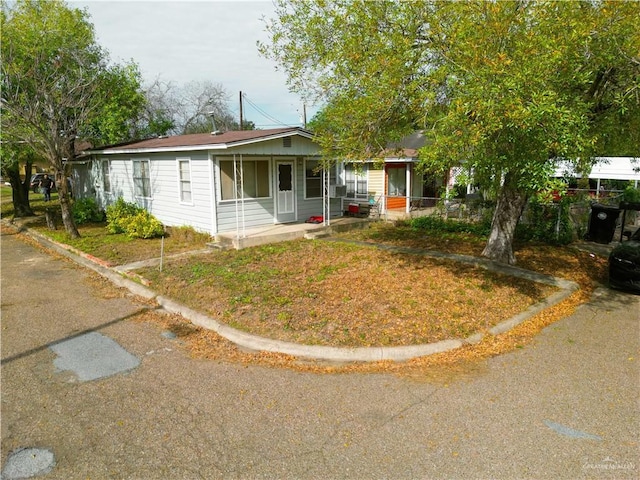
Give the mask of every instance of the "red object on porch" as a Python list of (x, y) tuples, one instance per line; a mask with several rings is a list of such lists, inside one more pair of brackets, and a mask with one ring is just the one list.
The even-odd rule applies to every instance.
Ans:
[(323, 223), (324, 219), (323, 216), (312, 216), (305, 222), (308, 223), (314, 223), (316, 224)]
[(349, 204), (348, 207), (348, 213), (352, 215), (358, 215), (359, 213), (359, 204)]

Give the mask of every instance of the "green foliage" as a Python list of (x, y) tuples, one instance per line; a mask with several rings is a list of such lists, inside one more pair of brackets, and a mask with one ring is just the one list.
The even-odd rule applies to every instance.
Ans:
[(410, 226), (415, 229), (426, 230), (441, 233), (467, 233), (480, 236), (487, 236), (490, 231), (490, 222), (486, 221), (477, 223), (443, 219), (437, 216), (425, 216), (412, 219), (410, 222)]
[(141, 75), (136, 64), (131, 63), (123, 66), (114, 65), (102, 72), (100, 78), (97, 95), (103, 99), (99, 110), (100, 114), (94, 117), (89, 125), (84, 128), (82, 133), (85, 138), (90, 139), (97, 145), (113, 144), (130, 140), (138, 136), (138, 120), (142, 116), (146, 102), (141, 86)]
[(549, 180), (546, 186), (538, 192), (536, 196), (538, 201), (543, 203), (549, 203), (553, 201), (558, 198), (562, 198), (566, 195), (568, 188), (567, 184), (564, 180), (560, 179), (549, 179)]
[(631, 181), (625, 188), (623, 192), (622, 197), (623, 201), (633, 203), (640, 203), (640, 189), (635, 187)]
[(108, 232), (113, 234), (124, 233), (132, 238), (152, 238), (164, 235), (164, 227), (156, 218), (147, 211), (133, 203), (127, 202), (120, 196), (115, 203), (107, 207), (106, 211), (107, 225), (106, 227)]
[[(273, 44), (260, 50), (277, 61), (285, 68), (291, 86), (301, 93), (316, 93), (327, 106), (314, 120), (316, 139), (332, 157), (363, 159), (380, 156), (388, 143), (419, 129), (428, 139), (418, 155), (426, 173), (441, 174), (461, 164), (474, 173), (473, 183), (495, 192), (497, 198), (525, 200), (543, 188), (554, 169), (554, 158), (584, 159), (626, 152), (632, 156), (640, 143), (640, 105), (634, 92), (640, 90), (640, 69), (636, 60), (640, 45), (637, 26), (638, 2), (544, 2), (498, 1), (431, 2), (418, 0), (409, 2), (346, 0), (292, 2), (281, 0), (276, 1), (276, 19), (266, 23)], [(485, 252), (494, 259), (510, 259), (512, 229), (501, 225), (514, 225), (519, 209), (508, 201), (499, 203), (497, 215), (510, 221), (496, 223)]]
[(517, 226), (515, 235), (519, 240), (528, 241), (537, 241), (553, 245), (566, 245), (572, 242), (575, 236), (575, 230), (569, 214), (569, 210), (571, 203), (571, 199), (565, 197), (558, 202), (553, 203), (545, 201), (539, 197), (533, 197), (528, 204), (526, 213), (527, 219), (526, 223), (521, 223)]
[(126, 232), (124, 226), (128, 218), (136, 215), (141, 208), (133, 203), (127, 202), (120, 196), (116, 201), (116, 202), (110, 205), (106, 209), (107, 231), (114, 234)]
[(159, 221), (146, 210), (142, 210), (132, 217), (128, 217), (127, 221), (124, 225), (124, 230), (127, 235), (132, 238), (140, 238), (147, 239), (162, 236), (164, 233), (164, 228), (161, 222)]
[[(3, 2), (0, 14), (2, 37), (0, 44), (0, 90), (2, 97), (2, 113), (0, 117), (3, 141), (19, 142), (32, 148), (36, 155), (47, 160), (53, 173), (68, 173), (68, 164), (64, 159), (72, 160), (77, 151), (77, 143), (84, 140), (97, 142), (129, 139), (130, 126), (137, 122), (137, 116), (144, 103), (139, 91), (140, 75), (134, 66), (121, 67), (110, 62), (108, 54), (97, 41), (94, 29), (85, 10), (70, 7), (62, 0), (17, 0), (13, 2)], [(67, 232), (74, 237), (79, 235), (69, 202), (61, 201), (64, 223)], [(61, 199), (69, 196), (63, 184), (60, 189)]]
[(91, 222), (101, 222), (105, 220), (105, 212), (100, 209), (94, 198), (86, 198), (84, 199), (77, 200), (73, 203), (72, 210), (72, 214), (75, 222), (79, 225)]

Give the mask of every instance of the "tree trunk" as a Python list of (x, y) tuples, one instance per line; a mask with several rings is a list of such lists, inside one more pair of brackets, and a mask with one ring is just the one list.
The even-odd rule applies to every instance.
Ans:
[(25, 179), (23, 183), (19, 171), (19, 166), (16, 162), (14, 169), (13, 165), (5, 167), (5, 172), (9, 179), (12, 189), (12, 200), (14, 208), (14, 217), (23, 217), (34, 216), (34, 213), (30, 206), (29, 198), (30, 182), (32, 167), (32, 163), (27, 162), (25, 166)]
[(66, 176), (63, 169), (62, 171), (56, 171), (55, 177), (56, 187), (58, 191), (59, 200), (61, 207), (62, 221), (66, 231), (71, 238), (79, 238), (80, 234), (74, 221), (71, 208), (70, 191)]
[(482, 255), (492, 260), (499, 262), (514, 265), (516, 261), (513, 251), (513, 243), (516, 226), (528, 199), (528, 196), (519, 192), (516, 182), (511, 174), (507, 174), (503, 185), (498, 195), (497, 203), (492, 222), (490, 235), (483, 251)]

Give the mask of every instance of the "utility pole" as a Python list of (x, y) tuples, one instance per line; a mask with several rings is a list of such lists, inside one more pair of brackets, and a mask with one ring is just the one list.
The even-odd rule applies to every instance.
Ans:
[(303, 125), (306, 130), (307, 124), (307, 120), (306, 107), (306, 103), (304, 103), (303, 106)]
[(239, 93), (239, 101), (240, 121), (240, 130), (243, 130), (243, 95), (241, 90)]

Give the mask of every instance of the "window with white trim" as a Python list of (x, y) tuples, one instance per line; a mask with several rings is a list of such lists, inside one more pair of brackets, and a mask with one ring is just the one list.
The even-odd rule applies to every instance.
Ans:
[(107, 193), (111, 192), (110, 169), (110, 160), (102, 160), (101, 164), (102, 176), (102, 181), (103, 191)]
[[(268, 198), (270, 195), (270, 163), (268, 159), (243, 159), (242, 162), (238, 159), (235, 160), (235, 165), (233, 159), (228, 160), (224, 159), (219, 161), (220, 168), (221, 200), (234, 200), (238, 191), (238, 198), (252, 199), (259, 198)], [(236, 190), (234, 180), (237, 181), (238, 188)], [(242, 194), (240, 194), (240, 184), (243, 188)], [(236, 170), (234, 173), (234, 165)]]
[(368, 198), (367, 165), (356, 165), (353, 163), (345, 163), (345, 170), (346, 197), (353, 198)]
[(151, 198), (150, 168), (150, 160), (137, 160), (137, 159), (133, 161), (133, 171), (134, 193), (136, 197)]
[(322, 197), (322, 169), (320, 168), (320, 164), (319, 160), (305, 159), (305, 198), (317, 198)]
[(180, 201), (184, 203), (191, 203), (192, 199), (191, 176), (190, 159), (178, 159), (178, 173), (179, 181)]

